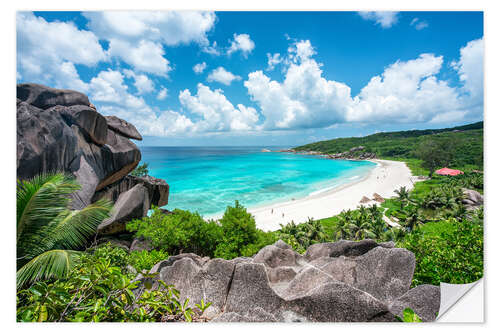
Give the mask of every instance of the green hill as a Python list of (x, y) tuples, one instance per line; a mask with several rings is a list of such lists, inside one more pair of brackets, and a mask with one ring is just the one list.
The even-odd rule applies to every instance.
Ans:
[(395, 159), (415, 159), (416, 148), (423, 142), (430, 139), (435, 140), (445, 140), (453, 144), (451, 148), (454, 150), (454, 157), (449, 167), (467, 167), (483, 169), (483, 121), (475, 123), (451, 128), (389, 132), (378, 133), (363, 137), (340, 138), (312, 143), (294, 148), (299, 151), (317, 151), (328, 154), (333, 154), (345, 152), (354, 147), (362, 146), (366, 147), (360, 152), (371, 152), (376, 154), (378, 158)]

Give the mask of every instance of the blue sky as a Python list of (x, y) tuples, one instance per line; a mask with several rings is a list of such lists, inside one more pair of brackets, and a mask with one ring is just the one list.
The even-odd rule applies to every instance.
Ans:
[(483, 14), (479, 12), (182, 12), (19, 12), (17, 18), (17, 81), (42, 83), (53, 87), (74, 89), (86, 93), (102, 114), (118, 116), (133, 123), (145, 137), (139, 145), (269, 145), (290, 146), (339, 137), (366, 135), (381, 131), (448, 127), (483, 120)]

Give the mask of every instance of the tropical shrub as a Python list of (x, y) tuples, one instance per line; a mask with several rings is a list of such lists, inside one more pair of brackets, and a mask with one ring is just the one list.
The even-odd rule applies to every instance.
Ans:
[(16, 261), (18, 270), (16, 275), (18, 288), (38, 280), (53, 277), (65, 277), (74, 265), (80, 254), (77, 250), (85, 245), (89, 237), (95, 233), (97, 226), (108, 216), (112, 205), (108, 200), (100, 200), (80, 210), (69, 210), (70, 194), (74, 192), (80, 188), (74, 178), (61, 173), (51, 173), (37, 176), (29, 180), (17, 180), (17, 226), (16, 247), (17, 257)]
[(132, 251), (128, 256), (128, 262), (137, 272), (148, 271), (157, 263), (163, 260), (168, 259), (168, 253), (163, 250), (157, 250), (153, 249), (153, 250)]
[[(136, 296), (133, 291), (141, 281), (131, 281), (131, 277), (123, 272), (123, 267), (117, 266), (112, 263), (110, 258), (115, 258), (117, 262), (121, 262), (119, 251), (108, 244), (93, 252), (81, 256), (79, 262), (65, 278), (50, 281), (38, 282), (29, 288), (19, 291), (17, 295), (17, 321), (91, 321), (95, 322), (104, 321), (191, 321), (200, 317), (204, 310), (211, 304), (203, 302), (194, 309), (187, 307), (187, 299), (184, 303), (180, 302), (179, 293), (172, 285), (166, 285), (162, 280), (157, 280), (161, 288), (153, 290), (145, 290), (140, 296)], [(149, 278), (157, 279), (156, 275)]]
[(412, 286), (423, 284), (439, 285), (440, 282), (459, 284), (470, 283), (478, 280), (483, 274), (483, 224), (481, 219), (477, 218), (468, 219), (461, 221), (452, 218), (444, 221), (429, 223), (407, 234), (403, 241), (397, 243), (397, 247), (403, 247), (414, 253), (416, 260), (416, 266)]
[(128, 231), (136, 232), (137, 237), (143, 237), (152, 241), (153, 247), (168, 252), (166, 253), (176, 254), (184, 252), (192, 252), (204, 256), (213, 256), (216, 248), (221, 239), (221, 230), (217, 223), (213, 221), (206, 222), (199, 214), (177, 209), (168, 215), (161, 212), (159, 208), (154, 208), (151, 216), (140, 219), (136, 219), (128, 223), (126, 227)]
[(259, 235), (257, 231), (255, 220), (251, 214), (247, 212), (247, 210), (236, 201), (234, 207), (228, 206), (222, 218), (219, 222), (221, 226), (222, 236), (221, 241), (217, 246), (215, 253), (215, 256), (227, 259), (231, 259), (254, 251), (249, 249), (255, 247), (252, 245), (258, 242)]
[[(275, 241), (275, 234), (256, 229), (254, 218), (236, 200), (235, 207), (228, 206), (221, 221), (205, 221), (199, 214), (177, 209), (171, 214), (167, 215), (161, 212), (158, 208), (154, 208), (151, 216), (133, 220), (127, 224), (127, 230), (135, 233), (136, 237), (143, 237), (150, 240), (154, 248), (163, 252), (157, 253), (158, 257), (164, 256), (168, 253), (172, 255), (180, 253), (192, 252), (202, 256), (218, 257), (230, 259), (240, 256), (251, 256), (263, 247)], [(147, 256), (153, 256), (150, 252)]]

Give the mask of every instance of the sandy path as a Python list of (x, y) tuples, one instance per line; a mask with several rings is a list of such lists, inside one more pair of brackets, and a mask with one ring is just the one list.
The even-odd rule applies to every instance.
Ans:
[[(273, 204), (268, 206), (249, 208), (248, 211), (254, 215), (258, 229), (259, 228), (266, 231), (280, 229), (280, 224), (285, 224), (293, 220), (296, 223), (302, 223), (307, 221), (309, 217), (316, 219), (330, 217), (336, 215), (345, 209), (354, 209), (360, 205), (360, 201), (363, 196), (373, 199), (373, 193), (377, 193), (383, 197), (387, 198), (395, 195), (394, 190), (404, 185), (408, 189), (413, 188), (413, 184), (417, 181), (417, 177), (411, 175), (411, 172), (404, 162), (391, 161), (385, 160), (369, 160), (378, 164), (364, 179), (337, 187), (334, 189), (306, 197), (286, 202)], [(213, 215), (206, 218), (220, 218), (222, 215)], [(364, 205), (370, 205), (377, 202), (371, 201)]]

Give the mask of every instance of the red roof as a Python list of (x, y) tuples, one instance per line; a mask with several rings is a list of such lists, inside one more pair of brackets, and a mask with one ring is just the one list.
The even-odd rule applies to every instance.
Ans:
[(453, 176), (461, 174), (463, 174), (463, 172), (459, 170), (446, 168), (441, 168), (443, 169), (436, 170), (435, 173), (441, 175), (448, 175)]

